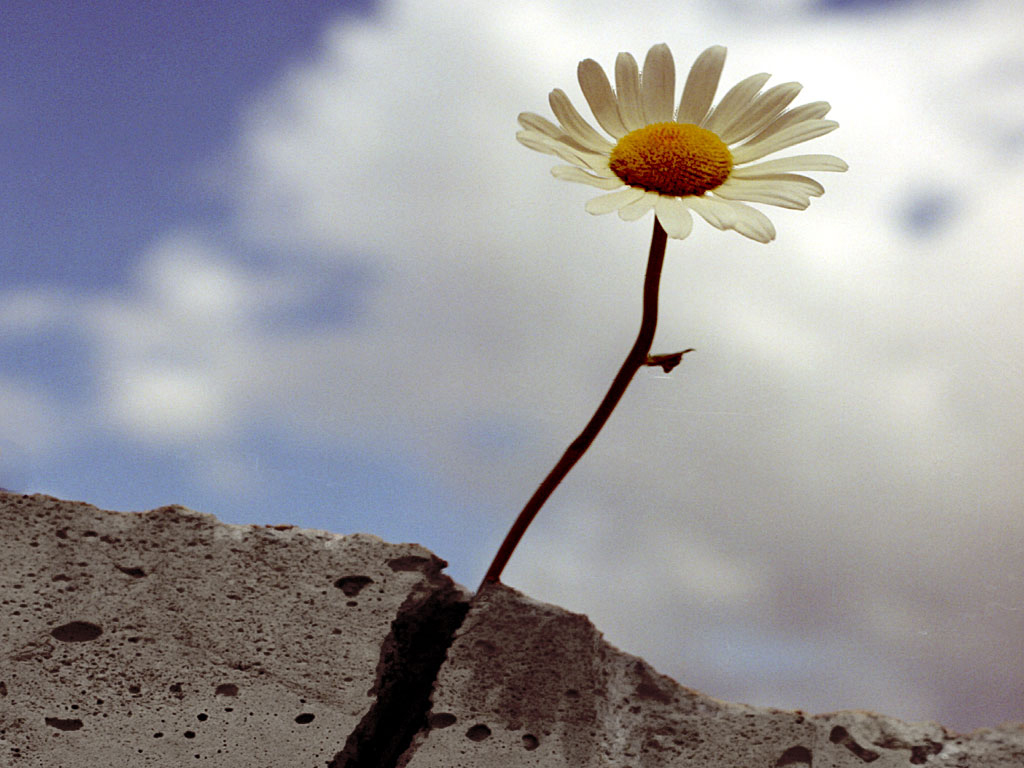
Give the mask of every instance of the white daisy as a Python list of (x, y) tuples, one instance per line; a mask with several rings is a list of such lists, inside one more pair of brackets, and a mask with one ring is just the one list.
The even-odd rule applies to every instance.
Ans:
[(756, 74), (738, 83), (711, 109), (727, 51), (722, 45), (708, 48), (694, 62), (675, 110), (675, 67), (668, 45), (660, 44), (649, 49), (642, 73), (630, 53), (620, 53), (616, 61), (614, 91), (600, 64), (588, 58), (577, 67), (580, 86), (597, 122), (614, 140), (605, 138), (578, 113), (562, 89), (552, 91), (548, 101), (561, 126), (533, 113), (520, 114), (517, 138), (525, 146), (571, 163), (553, 168), (553, 176), (611, 191), (588, 202), (585, 209), (594, 215), (617, 211), (623, 220), (637, 220), (652, 209), (670, 238), (684, 239), (692, 229), (691, 209), (719, 230), (732, 229), (764, 244), (775, 238), (775, 230), (768, 217), (742, 200), (801, 210), (825, 190), (817, 181), (795, 172), (814, 171), (846, 171), (847, 163), (831, 155), (799, 155), (758, 162), (767, 155), (823, 135), (839, 127), (837, 122), (822, 119), (831, 108), (827, 102), (815, 102), (784, 111), (802, 89), (799, 83), (784, 83), (760, 92), (769, 74)]

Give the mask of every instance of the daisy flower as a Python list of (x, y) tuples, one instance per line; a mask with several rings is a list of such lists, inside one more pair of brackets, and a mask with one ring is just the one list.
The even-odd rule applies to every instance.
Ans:
[(838, 157), (819, 154), (790, 156), (762, 161), (766, 156), (833, 131), (839, 123), (823, 119), (831, 107), (825, 102), (815, 102), (786, 110), (802, 88), (797, 82), (783, 83), (761, 92), (770, 75), (756, 74), (738, 83), (712, 108), (726, 54), (724, 46), (709, 47), (694, 61), (675, 109), (675, 65), (667, 44), (651, 47), (641, 72), (630, 53), (620, 53), (615, 63), (615, 91), (601, 66), (590, 58), (578, 66), (579, 85), (597, 122), (612, 139), (601, 134), (577, 112), (563, 90), (554, 89), (548, 99), (559, 126), (533, 112), (520, 114), (518, 140), (529, 148), (556, 156), (567, 163), (551, 169), (556, 178), (587, 184), (609, 192), (588, 202), (585, 209), (594, 215), (617, 211), (623, 220), (636, 220), (652, 210), (669, 237), (683, 239), (692, 231), (692, 210), (720, 230), (732, 229), (747, 237), (765, 244), (775, 238), (775, 229), (768, 217), (746, 203), (751, 202), (802, 210), (825, 189), (800, 171), (845, 171), (848, 165)]

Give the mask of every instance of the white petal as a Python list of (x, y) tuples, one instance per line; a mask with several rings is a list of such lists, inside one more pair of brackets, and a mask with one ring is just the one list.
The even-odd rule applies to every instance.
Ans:
[(585, 210), (591, 214), (598, 215), (609, 213), (638, 200), (645, 195), (645, 190), (634, 187), (623, 187), (623, 188), (592, 199), (586, 203)]
[(534, 113), (521, 113), (518, 117), (519, 124), (524, 128), (526, 133), (534, 133), (540, 138), (548, 139), (564, 145), (576, 151), (585, 152), (591, 152), (592, 150), (573, 138), (560, 127), (543, 117)]
[(578, 78), (581, 89), (599, 125), (612, 136), (617, 139), (629, 132), (623, 124), (619, 115), (616, 98), (608, 79), (602, 67), (595, 61), (590, 58), (581, 62), (578, 66)]
[(532, 131), (521, 131), (516, 134), (517, 140), (525, 146), (540, 152), (556, 156), (568, 163), (587, 168), (602, 174), (608, 170), (608, 155), (588, 152), (566, 143)]
[(692, 196), (685, 198), (686, 205), (696, 212), (710, 224), (721, 230), (731, 228), (736, 218), (733, 208), (726, 202), (706, 195), (702, 196)]
[[(586, 145), (568, 134), (560, 127), (543, 117), (534, 113), (525, 112), (518, 115), (518, 122), (525, 129), (525, 133), (534, 133), (540, 138), (544, 138), (562, 144), (578, 153), (595, 154), (594, 148)], [(610, 150), (610, 144), (608, 149), (598, 150), (598, 154), (606, 156)]]
[(634, 221), (640, 218), (655, 207), (656, 201), (660, 196), (657, 192), (645, 191), (644, 195), (636, 201), (623, 206), (619, 209), (618, 213), (621, 219), (625, 221)]
[(557, 126), (545, 118), (535, 113), (525, 112), (519, 114), (517, 120), (521, 127), (528, 131), (534, 131), (543, 134), (552, 138), (560, 140), (566, 136), (564, 132)]
[(647, 54), (641, 76), (641, 92), (643, 113), (646, 124), (672, 121), (674, 115), (675, 69), (672, 55), (667, 45), (662, 43), (652, 47)]
[(738, 114), (727, 126), (721, 128), (718, 134), (725, 144), (732, 144), (751, 136), (759, 131), (780, 114), (796, 97), (802, 88), (798, 82), (779, 84), (757, 96), (747, 109)]
[(613, 145), (596, 131), (578, 112), (573, 106), (565, 93), (560, 89), (554, 89), (549, 96), (549, 102), (552, 110), (567, 134), (588, 149), (597, 152), (609, 153)]
[(753, 184), (764, 185), (768, 184), (798, 190), (812, 197), (818, 197), (824, 194), (824, 188), (818, 181), (803, 175), (788, 173), (781, 173), (763, 176), (753, 179), (729, 179), (726, 184), (733, 183), (741, 185)]
[(789, 185), (778, 182), (759, 182), (740, 180), (733, 183), (728, 182), (716, 188), (713, 192), (717, 197), (728, 200), (739, 200), (774, 205), (780, 207), (799, 210), (806, 209), (810, 205), (809, 192), (797, 185)]
[(743, 235), (758, 242), (767, 243), (773, 240), (777, 234), (771, 220), (761, 212), (743, 203), (731, 201), (727, 204), (733, 209), (734, 217), (734, 222), (731, 228)]
[(556, 166), (551, 169), (552, 175), (556, 178), (563, 180), (586, 184), (595, 187), (606, 190), (612, 190), (623, 186), (623, 182), (616, 177), (610, 177), (597, 176), (575, 166)]
[(730, 89), (708, 117), (701, 124), (700, 126), (721, 136), (721, 130), (748, 109), (761, 88), (770, 77), (770, 74), (762, 73), (745, 78)]
[(790, 146), (810, 140), (826, 134), (838, 127), (838, 122), (825, 120), (806, 120), (790, 126), (766, 138), (756, 138), (745, 144), (731, 150), (734, 163), (739, 164), (747, 163)]
[(848, 165), (841, 159), (832, 155), (818, 154), (809, 154), (775, 159), (752, 165), (747, 165), (733, 169), (730, 175), (730, 179), (741, 178), (756, 178), (760, 176), (796, 171), (825, 171), (840, 172), (848, 170)]
[(681, 199), (659, 195), (655, 203), (655, 210), (657, 218), (669, 237), (675, 239), (684, 239), (691, 233), (693, 224), (692, 217), (687, 207)]
[(640, 96), (639, 70), (635, 59), (628, 53), (621, 53), (617, 55), (615, 71), (616, 75), (616, 87), (618, 106), (620, 118), (624, 126), (630, 131), (642, 128), (645, 124), (641, 107)]
[[(536, 151), (552, 155), (561, 156), (553, 144), (540, 135), (533, 132), (525, 131), (520, 131), (516, 133), (516, 139), (525, 146)], [(567, 162), (575, 162), (575, 160), (570, 161), (563, 157)]]
[(781, 131), (796, 123), (823, 118), (830, 110), (830, 106), (827, 102), (819, 101), (799, 106), (784, 113), (771, 122), (755, 136), (753, 140), (758, 141)]
[(714, 98), (726, 57), (726, 48), (722, 46), (712, 46), (700, 54), (690, 69), (679, 105), (676, 121), (680, 123), (690, 123), (699, 125), (707, 115)]

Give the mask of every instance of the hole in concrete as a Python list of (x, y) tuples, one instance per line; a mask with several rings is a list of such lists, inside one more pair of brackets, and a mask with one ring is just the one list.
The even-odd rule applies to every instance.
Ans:
[(911, 748), (911, 756), (909, 761), (911, 764), (918, 765), (927, 763), (932, 755), (936, 755), (943, 750), (943, 744), (929, 740), (928, 739), (926, 745), (916, 745)]
[(59, 730), (66, 731), (72, 731), (80, 729), (83, 727), (83, 722), (79, 719), (67, 719), (46, 717), (45, 722), (47, 725)]
[(102, 628), (98, 625), (88, 622), (75, 621), (60, 626), (53, 629), (50, 633), (55, 639), (64, 642), (85, 642), (97, 639), (102, 633)]
[(312, 713), (302, 713), (295, 717), (295, 722), (299, 724), (307, 724), (313, 721), (316, 716)]
[(424, 571), (431, 561), (430, 558), (410, 555), (392, 559), (387, 562), (388, 566), (394, 571)]
[(439, 713), (435, 714), (431, 714), (428, 720), (429, 727), (432, 729), (440, 729), (449, 727), (457, 721), (457, 717), (450, 713)]
[(239, 691), (238, 686), (230, 683), (225, 683), (217, 686), (215, 690), (215, 695), (232, 696), (237, 696)]
[(139, 567), (129, 567), (117, 566), (118, 570), (132, 577), (137, 578), (145, 577), (146, 575), (145, 571)]
[(667, 690), (663, 689), (661, 681), (652, 672), (647, 666), (638, 662), (634, 664), (634, 669), (640, 678), (640, 681), (635, 690), (636, 696), (642, 700), (651, 700), (665, 704), (672, 702), (673, 698), (672, 693)]
[(357, 595), (368, 585), (373, 583), (373, 579), (369, 577), (361, 575), (353, 575), (340, 578), (333, 583), (335, 587), (341, 589), (344, 594), (348, 597), (353, 597)]
[(537, 749), (539, 745), (539, 740), (533, 734), (526, 734), (522, 736), (523, 747), (528, 751), (531, 751)]
[(473, 741), (482, 741), (490, 737), (492, 733), (489, 727), (484, 724), (476, 724), (467, 730), (466, 737)]
[(835, 726), (830, 733), (829, 739), (832, 743), (844, 746), (859, 758), (865, 762), (871, 762), (879, 758), (879, 754), (871, 750), (865, 748), (858, 744), (844, 727), (840, 726)]
[(477, 650), (488, 655), (493, 655), (497, 654), (498, 650), (497, 646), (494, 643), (481, 639), (475, 642), (475, 646)]
[(196, 734), (192, 731), (185, 731), (183, 734), (184, 738), (189, 739), (195, 738)]
[(786, 750), (775, 763), (775, 768), (783, 768), (787, 766), (805, 765), (812, 766), (812, 754), (809, 749), (801, 745), (796, 745)]

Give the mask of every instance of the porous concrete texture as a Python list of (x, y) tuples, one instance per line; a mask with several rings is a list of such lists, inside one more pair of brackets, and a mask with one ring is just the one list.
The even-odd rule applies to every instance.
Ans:
[[(278, 768), (325, 766), (346, 750), (352, 752), (372, 721), (401, 719), (401, 713), (375, 711), (380, 685), (398, 688), (397, 696), (415, 700), (401, 674), (377, 677), (383, 649), (394, 650), (393, 625), (417, 628), (421, 617), (429, 631), (413, 638), (421, 648), (438, 650), (432, 676), (445, 651), (428, 635), (437, 615), (447, 642), (443, 608), (466, 600), (440, 572), (444, 563), (416, 544), (394, 545), (368, 535), (343, 536), (289, 527), (233, 526), (178, 506), (137, 514), (104, 512), (86, 504), (0, 492), (0, 766), (54, 768), (212, 765)], [(425, 705), (431, 684), (428, 678), (419, 693)]]
[(968, 768), (1024, 768), (1024, 730), (1019, 726), (979, 731), (969, 736), (951, 734), (935, 723), (911, 724), (871, 713), (852, 711), (815, 715), (717, 701), (657, 673), (647, 663), (608, 644), (586, 617), (533, 601), (505, 586), (494, 584), (477, 595), (452, 644), (436, 683), (427, 727), (400, 763), (403, 768), (478, 768), (485, 765), (512, 768), (808, 768), (890, 768), (926, 765)]
[(495, 584), (472, 599), (441, 572), (445, 563), (416, 544), (390, 544), (370, 535), (338, 535), (292, 528), (224, 525), (211, 516), (174, 506), (136, 514), (107, 512), (82, 503), (0, 492), (0, 766), (43, 768), (200, 765), (254, 768), (515, 768), (683, 768), (955, 766), (962, 768), (1023, 768), (1024, 731), (1016, 725), (957, 736), (934, 724), (909, 724), (869, 713), (849, 712), (815, 716), (716, 701), (660, 675), (643, 661), (608, 645), (587, 619)]

